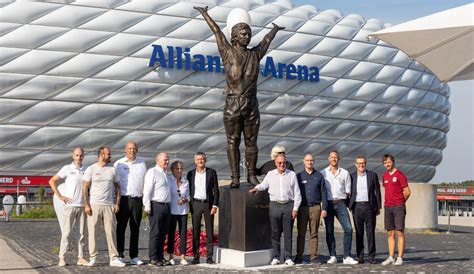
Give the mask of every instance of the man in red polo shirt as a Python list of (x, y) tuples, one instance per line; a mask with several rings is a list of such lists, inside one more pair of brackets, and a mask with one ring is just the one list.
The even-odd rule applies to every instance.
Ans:
[[(388, 239), (389, 257), (381, 264), (385, 266), (390, 264), (399, 265), (403, 265), (403, 257), (405, 242), (404, 234), (406, 210), (405, 203), (411, 194), (406, 177), (402, 172), (395, 167), (395, 160), (392, 154), (387, 154), (383, 156), (383, 163), (387, 171), (384, 172), (382, 179), (382, 183), (385, 190), (385, 200), (384, 204), (385, 214), (384, 218), (385, 228), (388, 232)], [(398, 247), (398, 258), (394, 260), (395, 248), (395, 230), (397, 231)]]

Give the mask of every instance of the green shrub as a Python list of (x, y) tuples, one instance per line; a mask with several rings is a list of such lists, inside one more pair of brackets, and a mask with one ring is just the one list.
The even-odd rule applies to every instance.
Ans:
[(23, 214), (19, 216), (16, 215), (16, 209), (15, 207), (12, 211), (12, 218), (23, 219), (37, 219), (52, 218), (56, 218), (56, 216), (53, 205), (52, 204), (50, 205), (46, 205), (36, 206), (32, 208), (29, 206), (24, 206)]

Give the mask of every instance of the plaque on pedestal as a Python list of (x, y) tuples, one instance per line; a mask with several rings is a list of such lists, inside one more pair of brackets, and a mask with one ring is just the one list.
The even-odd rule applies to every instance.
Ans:
[(253, 187), (249, 184), (242, 184), (239, 189), (231, 189), (229, 185), (220, 187), (219, 218), (219, 247), (242, 251), (256, 251), (260, 250), (271, 249), (271, 232), (269, 216), (269, 196), (267, 191), (258, 192), (254, 194), (248, 191)]

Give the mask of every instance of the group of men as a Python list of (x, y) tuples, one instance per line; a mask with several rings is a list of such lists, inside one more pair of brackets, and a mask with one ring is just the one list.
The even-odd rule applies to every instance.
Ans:
[[(97, 254), (98, 228), (101, 223), (104, 227), (111, 266), (126, 267), (124, 253), (126, 227), (130, 226), (129, 264), (140, 265), (144, 263), (138, 255), (139, 231), (143, 210), (147, 213), (150, 222), (149, 249), (149, 264), (159, 266), (171, 264), (164, 256), (164, 244), (170, 226), (171, 212), (171, 195), (170, 179), (167, 174), (169, 159), (167, 153), (158, 153), (155, 166), (147, 170), (145, 162), (137, 157), (138, 145), (131, 141), (126, 144), (124, 157), (111, 164), (111, 150), (107, 147), (98, 148), (98, 162), (86, 168), (83, 164), (84, 150), (80, 147), (73, 149), (73, 162), (63, 167), (50, 181), (50, 185), (55, 194), (64, 204), (64, 219), (61, 226), (62, 233), (59, 256), (59, 266), (66, 266), (65, 258), (73, 226), (78, 223), (79, 232), (77, 265), (93, 266), (97, 264)], [(351, 174), (339, 165), (339, 152), (331, 151), (328, 158), (329, 166), (320, 172), (314, 169), (314, 156), (309, 153), (304, 156), (304, 170), (297, 174), (286, 167), (287, 163), (284, 152), (275, 157), (275, 169), (268, 172), (262, 183), (255, 186), (250, 192), (268, 190), (270, 198), (269, 214), (272, 231), (271, 235), (274, 257), (270, 264), (275, 265), (280, 263), (280, 237), (283, 232), (284, 244), (284, 260), (287, 265), (303, 262), (303, 255), (308, 224), (310, 233), (310, 261), (320, 263), (318, 255), (318, 231), (321, 218), (324, 218), (329, 256), (328, 264), (336, 263), (336, 243), (334, 235), (334, 218), (338, 219), (344, 232), (343, 245), (343, 264), (356, 264), (364, 262), (364, 229), (367, 235), (369, 263), (375, 263), (375, 224), (381, 208), (380, 184), (377, 174), (366, 169), (366, 158), (358, 155), (355, 160), (356, 172)], [(206, 166), (206, 155), (201, 151), (194, 155), (195, 168), (188, 172), (186, 178), (189, 185), (189, 196), (180, 202), (188, 202), (192, 217), (194, 265), (200, 263), (200, 252), (199, 248), (202, 216), (204, 215), (206, 234), (207, 263), (213, 264), (213, 218), (217, 211), (219, 200), (218, 178), (215, 170)], [(399, 265), (403, 263), (404, 240), (405, 202), (411, 194), (405, 175), (395, 167), (394, 157), (388, 154), (383, 156), (383, 164), (387, 170), (383, 175), (382, 184), (385, 188), (385, 227), (388, 232), (389, 256), (382, 264), (392, 264)], [(352, 227), (347, 207), (352, 211), (356, 235), (356, 246), (357, 260), (351, 258)], [(87, 217), (90, 261), (84, 260), (84, 224)], [(298, 232), (295, 261), (291, 257), (292, 241), (292, 227), (296, 219)], [(57, 186), (60, 179), (65, 179), (65, 187), (61, 193)], [(395, 230), (398, 238), (398, 257), (395, 261)]]
[[(97, 244), (99, 239), (98, 228), (103, 224), (111, 266), (122, 267), (128, 265), (124, 255), (125, 245), (125, 231), (129, 224), (130, 228), (129, 254), (130, 258), (128, 264), (139, 265), (145, 264), (138, 255), (140, 225), (144, 208), (148, 216), (150, 225), (149, 244), (149, 264), (157, 266), (168, 265), (173, 262), (164, 258), (164, 243), (170, 227), (172, 189), (180, 191), (179, 187), (169, 185), (172, 180), (167, 174), (169, 159), (167, 153), (159, 153), (156, 157), (156, 166), (147, 170), (145, 162), (137, 157), (138, 145), (131, 141), (126, 144), (124, 157), (111, 164), (111, 150), (107, 147), (98, 148), (98, 161), (89, 167), (83, 166), (84, 150), (80, 147), (75, 148), (72, 154), (73, 162), (63, 167), (56, 175), (51, 178), (49, 183), (54, 193), (64, 204), (64, 216), (61, 226), (62, 232), (59, 255), (59, 266), (66, 266), (65, 257), (71, 236), (71, 231), (77, 223), (79, 232), (77, 265), (96, 266), (98, 253)], [(207, 156), (199, 151), (194, 157), (196, 168), (189, 171), (186, 178), (189, 186), (189, 195), (180, 200), (180, 204), (188, 202), (192, 215), (194, 264), (200, 263), (200, 235), (202, 215), (204, 216), (206, 231), (207, 263), (213, 264), (213, 218), (217, 211), (219, 195), (217, 172), (205, 166)], [(88, 228), (89, 262), (84, 257), (84, 226), (86, 218)], [(65, 180), (65, 186), (60, 192), (57, 185), (61, 179)]]
[[(271, 265), (280, 264), (281, 255), (280, 250), (281, 245), (280, 238), (283, 232), (284, 246), (283, 260), (286, 265), (292, 265), (303, 262), (303, 255), (308, 224), (310, 233), (310, 261), (318, 264), (322, 262), (318, 257), (318, 231), (321, 218), (324, 218), (326, 229), (326, 240), (329, 252), (328, 264), (337, 264), (336, 251), (336, 241), (334, 235), (334, 219), (337, 218), (344, 232), (343, 241), (343, 263), (352, 265), (364, 262), (364, 229), (367, 235), (368, 251), (368, 262), (374, 265), (376, 252), (375, 235), (376, 218), (380, 213), (382, 204), (379, 180), (376, 173), (366, 169), (366, 158), (358, 155), (355, 160), (356, 171), (351, 174), (345, 169), (339, 166), (340, 157), (338, 151), (330, 151), (328, 158), (329, 165), (320, 172), (314, 169), (314, 156), (309, 153), (304, 156), (304, 170), (297, 174), (286, 167), (287, 163), (284, 153), (275, 156), (275, 164), (277, 168), (267, 173), (262, 183), (254, 187), (250, 192), (268, 190), (270, 198), (269, 214), (272, 232), (271, 237), (274, 256)], [(383, 175), (382, 183), (385, 188), (384, 216), (385, 228), (388, 232), (389, 257), (381, 265), (403, 265), (405, 216), (406, 212), (405, 203), (410, 195), (410, 190), (405, 175), (395, 167), (395, 160), (393, 155), (387, 154), (382, 157), (386, 170)], [(352, 213), (356, 234), (356, 249), (357, 259), (351, 258), (352, 228), (348, 207)], [(292, 228), (296, 219), (298, 233), (296, 251), (296, 255), (293, 262), (291, 255), (292, 245)], [(398, 238), (398, 256), (395, 261), (395, 230)]]

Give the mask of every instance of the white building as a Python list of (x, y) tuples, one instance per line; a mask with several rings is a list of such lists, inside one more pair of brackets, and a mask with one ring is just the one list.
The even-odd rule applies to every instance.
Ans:
[(441, 161), (449, 124), (449, 87), (442, 84), (422, 65), (410, 59), (402, 52), (381, 41), (367, 41), (367, 35), (384, 27), (381, 21), (352, 14), (344, 16), (337, 10), (320, 10), (310, 5), (295, 7), (290, 2), (203, 0), (190, 2), (182, 1), (136, 1), (118, 0), (80, 1), (59, 0), (42, 2), (0, 1), (0, 174), (52, 174), (70, 160), (70, 151), (78, 145), (86, 149), (86, 163), (95, 162), (97, 147), (105, 145), (112, 147), (114, 160), (122, 156), (125, 143), (130, 139), (139, 143), (140, 155), (152, 166), (157, 152), (165, 151), (171, 153), (171, 159), (182, 159), (189, 168), (195, 151), (205, 151), (208, 155), (208, 165), (217, 169), (221, 179), (229, 174), (226, 152), (226, 139), (222, 121), (224, 74), (212, 72), (148, 66), (154, 45), (161, 45), (167, 54), (167, 47), (190, 48), (190, 54), (218, 55), (214, 35), (193, 6), (209, 5), (209, 13), (227, 34), (225, 23), (227, 14), (234, 6), (248, 9), (252, 19), (253, 45), (259, 42), (274, 22), (287, 28), (277, 34), (267, 55), (273, 57), (273, 62), (319, 68), (319, 82), (261, 77), (258, 84), (261, 118), (259, 143), (260, 153), (259, 164), (269, 159), (270, 149), (277, 143), (283, 144), (296, 170), (301, 170), (304, 151), (316, 155), (316, 167), (323, 168), (327, 163), (327, 152), (333, 149), (339, 150), (343, 159), (342, 166), (350, 169), (356, 155), (362, 154), (368, 157), (368, 167), (380, 173), (383, 169), (380, 158), (386, 153), (394, 153), (398, 165), (412, 181), (427, 182), (434, 176), (436, 167)]

